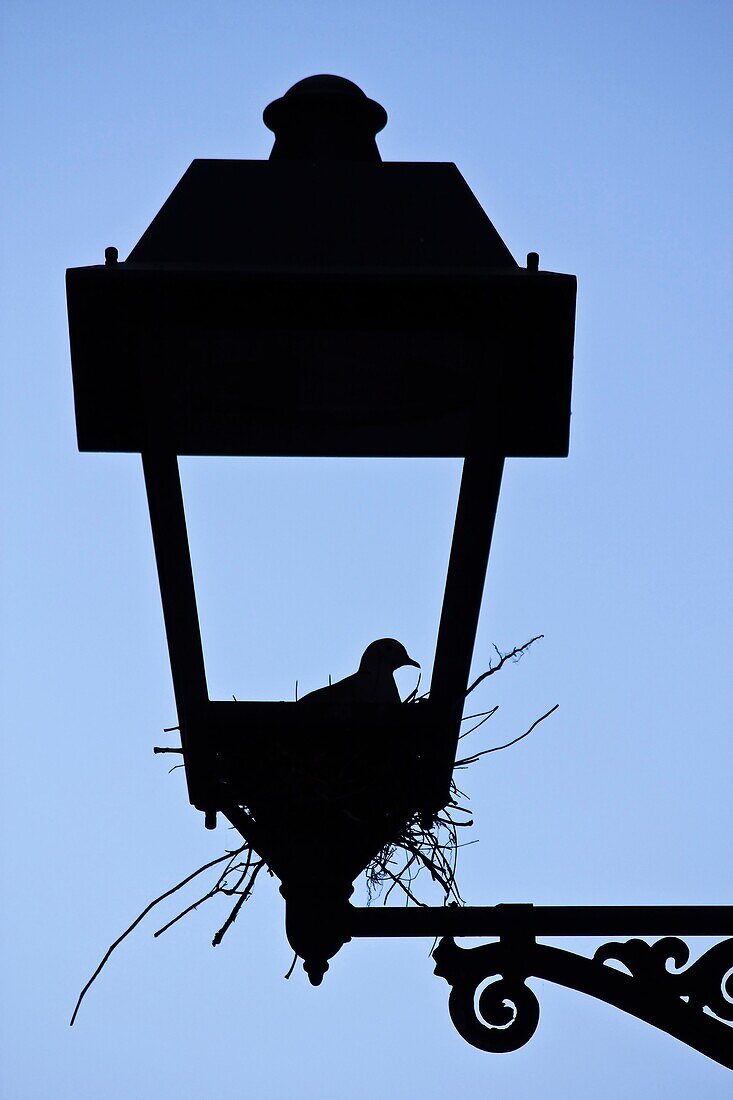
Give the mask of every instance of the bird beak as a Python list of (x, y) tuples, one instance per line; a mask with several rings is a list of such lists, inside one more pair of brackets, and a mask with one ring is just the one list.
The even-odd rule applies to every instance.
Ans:
[(420, 664), (411, 658), (408, 657), (408, 660), (404, 664), (409, 665), (417, 668), (417, 670), (421, 668)]

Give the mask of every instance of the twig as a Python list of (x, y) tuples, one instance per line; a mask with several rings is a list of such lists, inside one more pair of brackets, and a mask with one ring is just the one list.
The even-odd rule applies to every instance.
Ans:
[(235, 868), (233, 861), (239, 853), (230, 854), (229, 864), (220, 875), (216, 883), (208, 892), (195, 902), (190, 905), (153, 934), (155, 939), (189, 913), (197, 909), (200, 904), (212, 897), (218, 892), (230, 895), (236, 892), (249, 871), (252, 853), (251, 847), (247, 846), (247, 860), (245, 867), (234, 889), (229, 889), (225, 886), (227, 875)]
[(502, 745), (492, 747), (465, 758), (456, 761), (455, 767), (464, 767), (476, 761), (481, 757), (494, 752), (503, 750), (517, 743), (527, 736), (543, 721), (558, 709), (559, 704), (555, 704), (551, 709), (539, 718), (522, 734), (510, 741)]
[(219, 889), (218, 884), (196, 901), (188, 906), (181, 912), (154, 933), (154, 938), (158, 937), (189, 913), (197, 909), (200, 904), (213, 896)]
[[(84, 997), (91, 986), (103, 968), (113, 952), (155, 906), (186, 885), (200, 874), (212, 867), (230, 858), (232, 853), (228, 852), (205, 864), (148, 904), (133, 922), (110, 946), (93, 974), (80, 993), (70, 1021), (70, 1027), (73, 1025)], [(238, 851), (242, 851), (247, 845), (243, 845)]]
[(409, 872), (410, 867), (417, 857), (414, 853), (407, 862), (406, 860), (405, 865), (398, 877), (396, 877), (385, 894), (383, 901), (383, 905), (386, 905), (388, 899), (391, 893), (399, 883), (401, 876)]
[[(475, 714), (466, 715), (461, 718), (461, 722), (462, 722), (488, 715), (489, 716), (493, 715), (496, 711), (498, 709), (498, 705), (487, 711), (473, 713)], [(460, 735), (465, 737), (465, 734)]]
[(412, 900), (417, 906), (425, 907), (425, 903), (422, 902), (412, 894), (408, 887), (403, 883), (399, 877), (389, 870), (385, 864), (381, 864), (381, 869), (387, 876), (395, 881), (395, 885), (399, 886), (407, 896), (409, 900)]
[(295, 951), (291, 965), (288, 971), (284, 976), (285, 980), (289, 980), (293, 973), (298, 959), (298, 955)]
[(212, 940), (212, 946), (219, 946), (224, 936), (237, 917), (243, 905), (252, 892), (256, 878), (264, 863), (262, 860), (254, 866), (249, 882), (247, 886), (237, 901), (223, 925), (215, 935)]
[(421, 680), (421, 673), (419, 673), (417, 682), (415, 687), (402, 702), (406, 704), (414, 702), (416, 700)]
[[(470, 728), (459, 735), (459, 740), (469, 735), (481, 726), (498, 711), (499, 706), (497, 705), (489, 711), (484, 713), (484, 715), (479, 722), (478, 722)], [(477, 715), (472, 716), (477, 718)]]
[(467, 696), (481, 683), (490, 676), (499, 671), (508, 660), (518, 660), (528, 648), (538, 640), (542, 639), (545, 635), (540, 635), (534, 637), (521, 646), (515, 648), (510, 652), (502, 655), (498, 649), (494, 647), (500, 659), (497, 665), (490, 665), (489, 669), (480, 675), (467, 689), (465, 694)]

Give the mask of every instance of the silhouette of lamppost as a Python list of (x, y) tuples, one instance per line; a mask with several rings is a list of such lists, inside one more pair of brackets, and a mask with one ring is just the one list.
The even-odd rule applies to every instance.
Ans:
[[(317, 985), (331, 957), (352, 935), (499, 935), (477, 963), (445, 938), (436, 953), (437, 969), (452, 985), (451, 1016), (464, 1037), (485, 1049), (514, 1049), (532, 1035), (535, 999), (524, 983), (533, 962), (559, 982), (557, 957), (538, 959), (535, 934), (560, 934), (562, 912), (544, 933), (532, 907), (394, 912), (362, 911), (349, 906), (352, 883), (406, 812), (432, 817), (448, 800), (504, 461), (509, 456), (565, 456), (568, 450), (575, 297), (575, 277), (540, 271), (536, 252), (518, 266), (454, 164), (382, 162), (374, 137), (388, 120), (384, 109), (348, 80), (323, 75), (299, 82), (263, 113), (276, 138), (269, 161), (194, 161), (124, 263), (110, 247), (104, 265), (68, 270), (67, 289), (79, 450), (140, 452), (143, 464), (190, 801), (212, 829), (222, 812), (282, 880), (288, 938)], [(383, 457), (461, 457), (464, 463), (429, 699), (425, 705), (355, 704), (331, 713), (293, 703), (229, 702), (209, 700), (177, 461), (179, 455)], [(310, 753), (336, 760), (340, 776), (358, 771), (362, 783), (349, 806), (326, 807), (302, 795)], [(496, 966), (516, 1006), (511, 1022), (483, 996), (483, 1020), (475, 1019), (473, 992), (487, 965)], [(730, 912), (697, 910), (688, 932), (731, 924)], [(572, 925), (584, 924), (578, 910), (563, 910)], [(320, 874), (313, 874), (313, 849), (322, 854)]]

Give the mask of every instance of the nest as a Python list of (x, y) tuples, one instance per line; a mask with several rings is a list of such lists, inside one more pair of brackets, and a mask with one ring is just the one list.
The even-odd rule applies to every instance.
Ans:
[[(409, 753), (393, 773), (392, 788), (376, 811), (366, 809), (366, 801), (373, 784), (366, 782), (360, 804), (360, 791), (345, 790), (338, 778), (347, 779), (338, 753), (323, 751), (321, 769), (311, 761), (310, 772), (292, 767), (293, 788), (281, 832), (287, 844), (299, 843), (308, 854), (307, 872), (317, 884), (324, 870), (323, 861), (333, 858), (335, 833), (341, 834), (344, 851), (354, 847), (354, 838), (363, 840), (355, 873), (363, 869), (368, 904), (387, 904), (398, 897), (407, 905), (427, 905), (420, 893), (423, 882), (431, 883), (433, 892), (437, 889), (444, 904), (464, 904), (457, 879), (458, 852), (467, 842), (460, 840), (461, 831), (474, 825), (467, 797), (457, 784), (457, 774), (491, 753), (506, 749), (529, 735), (555, 709), (556, 705), (513, 740), (460, 757), (455, 762), (449, 802), (438, 812), (427, 815), (415, 797), (399, 800), (394, 793), (400, 786), (400, 775), (407, 776)], [(84, 997), (113, 952), (153, 909), (209, 871), (212, 876), (208, 889), (153, 932), (156, 938), (218, 894), (233, 901), (228, 916), (212, 937), (212, 946), (218, 946), (253, 893), (261, 871), (273, 875), (272, 858), (267, 859), (247, 841), (206, 863), (149, 903), (109, 948), (79, 996), (71, 1021), (72, 1025)], [(283, 820), (282, 808), (260, 794), (268, 788), (262, 777), (272, 772), (281, 791), (289, 782), (281, 760), (259, 756), (260, 774), (250, 789), (259, 792), (259, 801), (244, 789), (232, 793), (243, 812), (256, 821)], [(518, 661), (541, 635), (505, 654), (496, 649), (497, 660), (468, 687), (466, 697), (509, 661)], [(485, 724), (499, 709), (495, 707), (464, 716), (462, 722), (474, 722), (460, 735), (460, 741)], [(412, 712), (429, 700), (429, 692), (419, 694), (419, 684), (403, 703)], [(181, 753), (181, 748), (155, 748), (155, 753)], [(349, 775), (361, 773), (350, 759)], [(343, 873), (353, 878), (353, 867)], [(342, 738), (342, 744), (359, 743)], [(309, 795), (303, 797), (303, 783)], [(296, 798), (295, 786), (302, 787)], [(286, 976), (291, 974), (298, 956)]]

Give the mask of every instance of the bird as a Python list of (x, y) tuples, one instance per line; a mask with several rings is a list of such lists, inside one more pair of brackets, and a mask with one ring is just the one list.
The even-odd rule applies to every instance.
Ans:
[(410, 657), (402, 643), (392, 638), (383, 638), (374, 641), (366, 647), (356, 672), (335, 683), (308, 693), (300, 698), (299, 703), (334, 705), (357, 703), (402, 703), (393, 675), (394, 670), (404, 666), (420, 667), (419, 663)]

